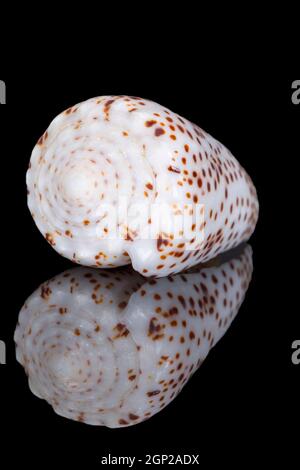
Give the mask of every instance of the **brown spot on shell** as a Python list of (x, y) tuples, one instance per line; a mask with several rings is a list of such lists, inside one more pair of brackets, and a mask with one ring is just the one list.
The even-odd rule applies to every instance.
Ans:
[(46, 286), (42, 286), (41, 289), (41, 297), (45, 300), (47, 300), (50, 296), (52, 292), (50, 288), (51, 287)]
[(49, 233), (46, 233), (45, 236), (45, 240), (46, 238), (47, 242), (53, 246), (55, 245), (55, 243), (53, 235)]
[(112, 339), (117, 339), (123, 337), (127, 337), (129, 333), (129, 331), (126, 326), (127, 325), (121, 324), (123, 323), (119, 323), (115, 326), (114, 330), (115, 330), (119, 333)]
[(119, 306), (120, 309), (124, 309), (127, 305), (127, 302), (125, 301), (121, 301), (123, 302), (120, 302), (118, 306)]
[(155, 136), (159, 137), (160, 136), (164, 134), (165, 132), (165, 130), (159, 127), (155, 129)]
[(109, 116), (111, 105), (114, 103), (115, 99), (111, 99), (107, 101), (106, 101), (104, 105), (104, 108), (105, 120), (109, 121), (107, 120), (109, 120)]
[(160, 234), (159, 237), (157, 239), (157, 247), (158, 251), (161, 251), (162, 244), (163, 245), (167, 246), (168, 244), (168, 240), (163, 238)]
[(126, 420), (122, 419), (119, 419), (119, 424), (122, 425), (128, 425), (129, 424)]
[(147, 392), (147, 395), (150, 397), (154, 396), (160, 393), (160, 390), (155, 390), (153, 391)]
[(168, 167), (168, 171), (176, 173), (181, 173), (181, 170), (178, 168), (171, 165)]
[(131, 375), (127, 378), (131, 381), (133, 381), (136, 377), (136, 375), (132, 374), (134, 375)]
[(145, 126), (147, 127), (151, 127), (158, 122), (155, 120), (149, 120), (145, 122)]
[(153, 317), (150, 320), (148, 330), (148, 336), (152, 337), (152, 340), (157, 340), (163, 337), (164, 335), (159, 333), (161, 330), (161, 326), (158, 322), (157, 318)]

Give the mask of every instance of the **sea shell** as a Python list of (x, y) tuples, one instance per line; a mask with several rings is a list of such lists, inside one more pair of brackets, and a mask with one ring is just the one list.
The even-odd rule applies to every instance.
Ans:
[(212, 258), (217, 254), (234, 247), (248, 239), (254, 230), (258, 215), (258, 203), (255, 189), (248, 175), (226, 147), (197, 126), (160, 105), (140, 98), (121, 96), (103, 96), (85, 101), (68, 109), (54, 119), (33, 150), (27, 176), (28, 204), (37, 227), (57, 252), (77, 263), (87, 266), (109, 268), (132, 263), (134, 269), (143, 275), (160, 277), (178, 272)]
[(193, 272), (158, 279), (147, 280), (130, 268), (106, 271), (89, 268), (73, 268), (46, 282), (31, 295), (21, 310), (15, 336), (17, 359), (24, 367), (29, 378), (29, 385), (34, 394), (50, 403), (59, 415), (89, 424), (112, 427), (130, 426), (142, 422), (157, 413), (175, 398), (192, 375), (199, 367), (211, 349), (227, 330), (238, 311), (248, 287), (252, 273), (252, 249), (248, 244), (225, 259), (221, 256), (207, 267), (195, 268)]

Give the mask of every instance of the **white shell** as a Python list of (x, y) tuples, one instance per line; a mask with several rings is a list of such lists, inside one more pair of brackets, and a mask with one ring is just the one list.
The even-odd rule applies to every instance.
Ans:
[(58, 253), (82, 265), (109, 268), (133, 263), (133, 268), (145, 276), (162, 276), (181, 271), (200, 262), (204, 262), (221, 252), (229, 249), (248, 239), (254, 230), (258, 215), (258, 203), (255, 189), (248, 175), (227, 148), (197, 126), (155, 103), (144, 99), (124, 96), (104, 96), (88, 100), (68, 109), (54, 119), (33, 150), (27, 175), (28, 205), (38, 228)]
[(15, 336), (18, 360), (24, 367), (29, 378), (29, 385), (34, 394), (50, 403), (58, 415), (90, 424), (115, 428), (139, 423), (157, 413), (169, 403), (180, 391), (230, 325), (238, 311), (248, 287), (252, 272), (252, 249), (247, 245), (222, 264), (222, 256), (207, 267), (183, 274), (156, 280), (147, 280), (128, 268), (122, 270), (106, 271), (87, 268), (76, 268), (68, 270), (45, 283), (30, 296), (21, 310)]

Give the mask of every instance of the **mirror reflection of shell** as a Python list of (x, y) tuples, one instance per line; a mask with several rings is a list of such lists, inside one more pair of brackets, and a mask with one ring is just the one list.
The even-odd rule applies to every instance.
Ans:
[(28, 376), (30, 388), (34, 394), (50, 403), (58, 414), (71, 419), (94, 425), (107, 426), (112, 428), (133, 425), (145, 420), (157, 413), (176, 397), (191, 376), (198, 368), (211, 349), (227, 330), (238, 311), (248, 287), (252, 273), (252, 251), (249, 245), (244, 245), (224, 261), (221, 256), (208, 266), (186, 273), (154, 280), (147, 280), (129, 268), (110, 271), (96, 270), (89, 268), (76, 268), (66, 271), (41, 285), (27, 300), (20, 313), (15, 336), (18, 360), (24, 367)]
[(125, 96), (101, 96), (76, 105), (57, 116), (52, 122), (33, 150), (27, 175), (28, 205), (37, 226), (46, 239), (58, 253), (82, 265), (93, 267), (108, 268), (132, 264), (134, 269), (143, 275), (160, 277), (176, 273), (212, 258), (221, 252), (228, 250), (249, 239), (255, 227), (258, 215), (258, 202), (255, 188), (249, 176), (228, 149), (202, 129), (162, 106), (149, 100)]

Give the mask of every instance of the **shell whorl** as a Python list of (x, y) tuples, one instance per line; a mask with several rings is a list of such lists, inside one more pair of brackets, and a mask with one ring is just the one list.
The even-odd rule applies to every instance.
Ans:
[[(181, 271), (200, 262), (204, 262), (221, 252), (230, 249), (249, 238), (254, 229), (258, 215), (258, 203), (255, 189), (248, 175), (233, 156), (223, 145), (197, 126), (156, 103), (139, 98), (123, 96), (103, 96), (88, 100), (70, 108), (55, 118), (34, 148), (27, 174), (28, 204), (36, 224), (49, 243), (62, 255), (80, 264), (93, 267), (114, 267), (132, 263), (134, 269), (143, 275), (160, 277)], [(182, 219), (185, 225), (182, 230)]]
[(211, 349), (227, 330), (238, 311), (248, 287), (252, 272), (252, 249), (246, 245), (228, 261), (216, 260), (208, 267), (196, 268), (193, 272), (147, 281), (137, 273), (128, 268), (111, 271), (96, 270), (89, 268), (75, 268), (67, 271), (46, 282), (29, 297), (21, 310), (15, 336), (17, 359), (24, 367), (28, 375), (30, 388), (34, 394), (50, 403), (58, 414), (71, 419), (94, 425), (113, 427), (129, 426), (145, 420), (158, 412), (176, 397), (191, 376), (201, 364)]

